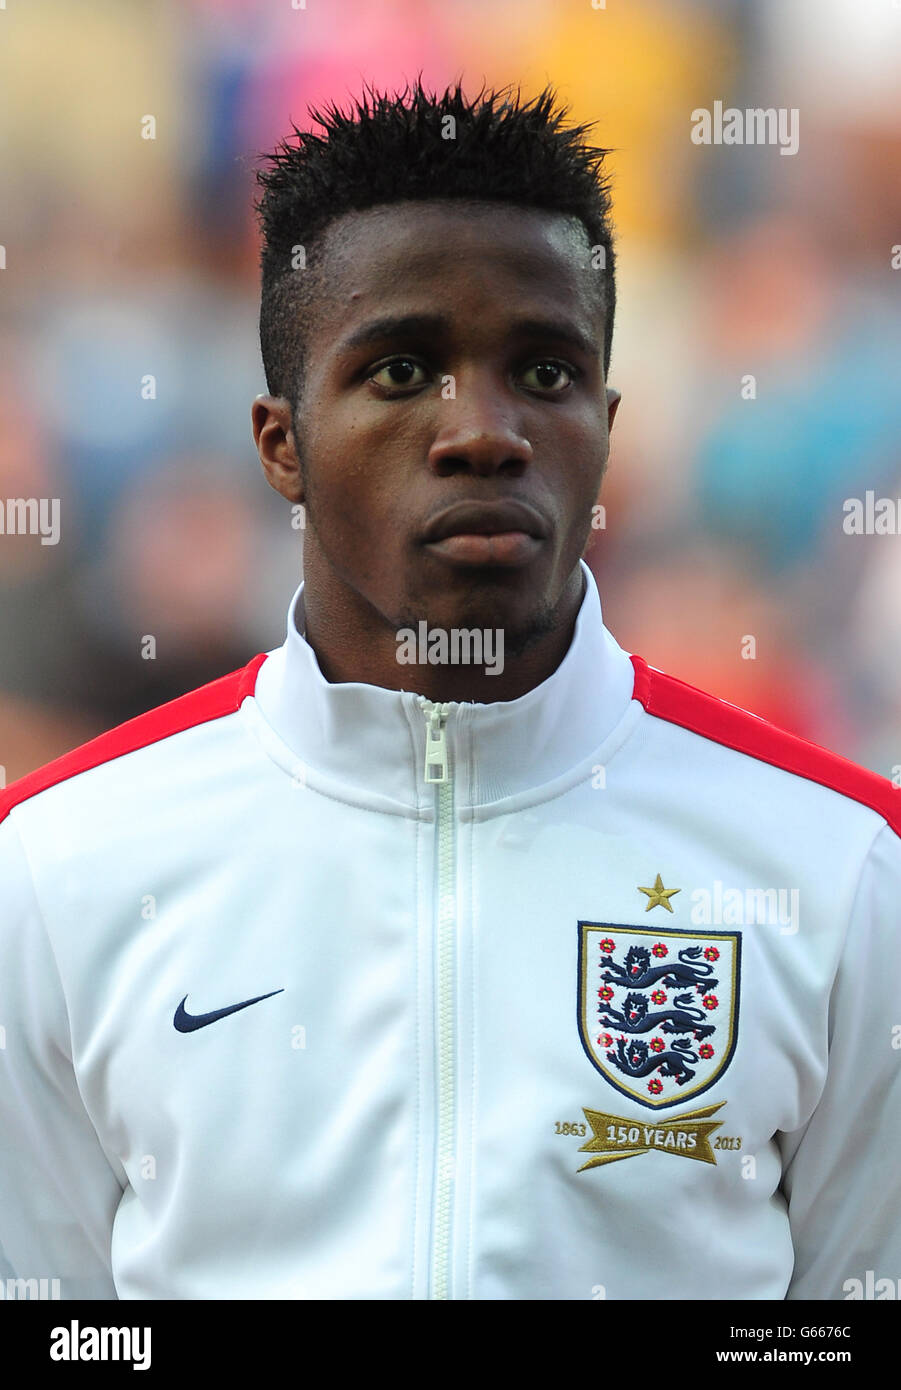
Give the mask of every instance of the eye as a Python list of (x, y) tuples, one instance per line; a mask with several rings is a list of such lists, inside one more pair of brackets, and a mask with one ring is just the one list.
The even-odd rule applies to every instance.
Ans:
[(531, 372), (535, 374), (536, 379), (533, 383), (525, 382), (528, 389), (535, 389), (554, 394), (558, 394), (565, 390), (577, 375), (576, 370), (568, 365), (555, 359), (545, 359), (530, 366), (525, 373), (526, 378)]
[(418, 372), (424, 373), (424, 369), (417, 363), (411, 359), (403, 357), (398, 357), (376, 369), (368, 378), (377, 385), (386, 389), (423, 385), (422, 380), (416, 380), (414, 375)]

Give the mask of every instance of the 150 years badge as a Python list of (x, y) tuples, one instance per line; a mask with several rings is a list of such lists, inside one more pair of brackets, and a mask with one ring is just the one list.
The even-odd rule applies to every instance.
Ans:
[(582, 1044), (593, 1065), (616, 1090), (645, 1106), (657, 1110), (683, 1103), (709, 1089), (728, 1067), (735, 1048), (738, 1029), (741, 932), (710, 931), (693, 933), (605, 923), (579, 922), (578, 1017)]

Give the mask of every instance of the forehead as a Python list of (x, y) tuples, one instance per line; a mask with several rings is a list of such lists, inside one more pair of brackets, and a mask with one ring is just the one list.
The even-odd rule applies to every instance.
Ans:
[(575, 216), (508, 204), (451, 199), (396, 203), (347, 214), (329, 225), (323, 235), (320, 251), (321, 314), (317, 314), (318, 326), (336, 334), (354, 320), (391, 305), (427, 310), (442, 302), (445, 308), (461, 305), (461, 296), (481, 295), (521, 312), (526, 302), (537, 308), (565, 308), (593, 326), (603, 305), (602, 271), (593, 264), (592, 250), (585, 225)]

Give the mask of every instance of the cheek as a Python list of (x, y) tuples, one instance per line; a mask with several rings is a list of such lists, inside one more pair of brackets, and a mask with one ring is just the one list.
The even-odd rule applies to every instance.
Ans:
[(430, 438), (427, 422), (388, 416), (383, 409), (373, 420), (362, 410), (343, 412), (339, 405), (329, 412), (324, 406), (317, 410), (317, 419), (324, 422), (320, 428), (306, 432), (307, 491), (323, 532), (326, 528), (343, 543), (360, 539), (386, 550), (401, 548), (410, 523), (419, 513), (421, 490), (427, 471), (424, 465)]
[(603, 450), (594, 442), (591, 449), (576, 457), (572, 472), (566, 478), (566, 484), (559, 494), (561, 548), (568, 552), (580, 554), (591, 532), (595, 514), (592, 509), (597, 505), (602, 488), (603, 468), (605, 457)]
[(401, 540), (401, 531), (391, 510), (391, 490), (381, 482), (366, 458), (336, 449), (331, 440), (329, 451), (320, 450), (309, 462), (307, 486), (309, 525), (315, 529), (318, 546), (331, 568), (357, 584), (366, 585), (377, 581)]

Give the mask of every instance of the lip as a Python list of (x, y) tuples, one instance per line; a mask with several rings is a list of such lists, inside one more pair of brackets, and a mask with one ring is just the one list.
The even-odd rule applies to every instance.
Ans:
[(536, 541), (546, 539), (548, 532), (547, 524), (538, 512), (530, 506), (519, 501), (508, 500), (493, 503), (473, 501), (454, 503), (434, 517), (423, 534), (422, 540), (429, 545), (454, 537), (489, 537), (514, 533)]
[(437, 541), (429, 542), (429, 549), (436, 555), (454, 564), (469, 567), (516, 568), (526, 565), (534, 558), (543, 543), (541, 539), (519, 530), (493, 533), (456, 533)]

